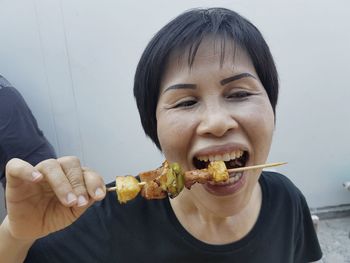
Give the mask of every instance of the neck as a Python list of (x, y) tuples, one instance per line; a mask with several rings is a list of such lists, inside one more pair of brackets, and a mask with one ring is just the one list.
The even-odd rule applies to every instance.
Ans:
[[(247, 204), (241, 208), (235, 207), (229, 210), (230, 214), (225, 211), (220, 212), (216, 207), (205, 206), (206, 202), (198, 200), (197, 196), (189, 191), (183, 191), (181, 195), (174, 199), (171, 199), (170, 202), (175, 214), (182, 225), (188, 232), (196, 238), (204, 242), (212, 244), (222, 244), (234, 242), (244, 237), (253, 227), (259, 215), (262, 198), (260, 185), (257, 183)], [(231, 206), (235, 203), (235, 200), (230, 200)], [(217, 205), (220, 206), (219, 202)]]

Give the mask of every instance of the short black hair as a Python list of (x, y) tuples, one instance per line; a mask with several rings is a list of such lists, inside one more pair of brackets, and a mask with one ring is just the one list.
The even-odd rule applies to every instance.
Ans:
[[(228, 40), (235, 43), (242, 49), (246, 51), (252, 61), (259, 78), (267, 93), (274, 112), (276, 107), (278, 96), (278, 75), (274, 61), (268, 46), (259, 30), (249, 21), (237, 13), (231, 10), (223, 8), (210, 8), (206, 9), (192, 9), (178, 16), (163, 27), (151, 40), (148, 44), (143, 53), (137, 67), (134, 80), (134, 94), (139, 112), (142, 125), (145, 132), (161, 151), (161, 148), (157, 134), (157, 128), (156, 111), (160, 90), (160, 84), (165, 71), (168, 59), (171, 53), (176, 50), (183, 50), (188, 48), (189, 52), (188, 61), (190, 67), (193, 62), (197, 51), (202, 40), (207, 36), (213, 36), (222, 38), (224, 43)], [(222, 51), (221, 58), (223, 60), (224, 53)]]

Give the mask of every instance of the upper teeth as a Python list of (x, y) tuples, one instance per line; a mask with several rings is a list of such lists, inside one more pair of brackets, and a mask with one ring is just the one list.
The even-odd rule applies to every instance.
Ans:
[(203, 161), (211, 161), (209, 162), (216, 161), (220, 161), (220, 160), (224, 161), (228, 161), (233, 160), (242, 156), (244, 152), (241, 150), (237, 150), (228, 153), (211, 155), (205, 155), (196, 157), (198, 160)]

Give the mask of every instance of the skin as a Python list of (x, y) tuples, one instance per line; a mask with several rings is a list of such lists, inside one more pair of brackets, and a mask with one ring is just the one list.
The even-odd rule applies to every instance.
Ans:
[(69, 226), (85, 212), (87, 208), (95, 202), (104, 198), (106, 192), (105, 185), (101, 176), (92, 170), (82, 167), (78, 158), (72, 156), (62, 157), (63, 158), (45, 160), (34, 167), (30, 164), (20, 159), (13, 159), (9, 161), (6, 167), (6, 176), (7, 180), (6, 195), (7, 215), (0, 227), (0, 256), (5, 263), (10, 262), (22, 262), (24, 259), (28, 250), (34, 241), (39, 238)]
[[(232, 46), (225, 49), (225, 59), (221, 66), (219, 45), (211, 38), (207, 38), (201, 43), (192, 68), (188, 66), (187, 57), (179, 52), (174, 52), (171, 56), (161, 83), (161, 90), (156, 112), (158, 136), (162, 150), (167, 160), (171, 162), (177, 162), (186, 170), (194, 170), (193, 157), (199, 155), (222, 154), (235, 150), (241, 149), (249, 152), (249, 159), (246, 166), (265, 163), (270, 149), (274, 127), (274, 114), (266, 92), (260, 81), (250, 58), (242, 49), (237, 48), (235, 56)], [(171, 204), (178, 219), (188, 232), (200, 240), (214, 244), (222, 244), (238, 240), (245, 236), (254, 225), (259, 214), (261, 203), (261, 190), (258, 180), (262, 170), (244, 172), (245, 182), (239, 190), (223, 195), (212, 194), (205, 185), (195, 184), (190, 191), (185, 189), (177, 198), (171, 200)]]

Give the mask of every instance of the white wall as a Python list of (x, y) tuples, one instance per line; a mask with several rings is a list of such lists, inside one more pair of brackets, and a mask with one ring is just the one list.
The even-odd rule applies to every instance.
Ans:
[(344, 0), (332, 1), (318, 0), (302, 1), (260, 0), (230, 1), (175, 1), (153, 0), (144, 1), (84, 0), (0, 0), (0, 71), (24, 96), (38, 120), (39, 124), (60, 155), (78, 155), (85, 164), (102, 173), (107, 181), (113, 180), (115, 175), (131, 174), (157, 167), (163, 159), (161, 155), (143, 133), (132, 94), (133, 76), (139, 58), (148, 41), (158, 29), (172, 18), (187, 9), (194, 7), (222, 6), (236, 10), (257, 25), (266, 38), (274, 55), (280, 75), (281, 89), (275, 138), (269, 161), (288, 161), (289, 165), (277, 169), (291, 178), (306, 196), (311, 207), (317, 207), (350, 203), (350, 194), (341, 188), (341, 182), (350, 179), (350, 145), (348, 137), (350, 133), (350, 85), (347, 78), (350, 74), (350, 2)]

